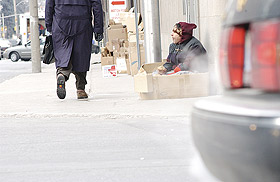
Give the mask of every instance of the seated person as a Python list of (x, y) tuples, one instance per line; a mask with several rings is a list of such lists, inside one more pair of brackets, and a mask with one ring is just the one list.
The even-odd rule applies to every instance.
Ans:
[(169, 46), (169, 54), (166, 63), (162, 66), (158, 68), (158, 74), (165, 74), (170, 71), (174, 69), (174, 72), (183, 71), (190, 71), (207, 72), (208, 68), (208, 63), (206, 57), (206, 51), (200, 41), (193, 37), (193, 30), (197, 27), (195, 24), (191, 24), (184, 22), (179, 22), (174, 25), (173, 31), (171, 35), (174, 42)]

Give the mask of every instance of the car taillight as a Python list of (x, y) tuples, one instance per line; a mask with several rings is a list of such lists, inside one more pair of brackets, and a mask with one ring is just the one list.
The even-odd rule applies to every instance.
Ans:
[(229, 88), (239, 88), (243, 87), (243, 81), (244, 59), (245, 36), (246, 31), (243, 27), (234, 27), (230, 28), (224, 29), (221, 40), (220, 55), (221, 76), (224, 87)]
[(252, 49), (252, 78), (251, 87), (254, 88), (263, 89), (269, 91), (280, 91), (280, 62), (279, 64), (280, 58), (280, 21), (273, 20), (266, 22), (258, 22), (251, 25)]

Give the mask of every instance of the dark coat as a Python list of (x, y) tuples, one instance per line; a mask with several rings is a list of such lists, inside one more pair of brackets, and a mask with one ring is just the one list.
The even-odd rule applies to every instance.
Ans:
[[(190, 71), (196, 71), (203, 72), (207, 71), (208, 63), (205, 54), (206, 56), (206, 51), (202, 44), (195, 37), (191, 37), (191, 39), (181, 43), (177, 44), (172, 43), (169, 47), (169, 54), (167, 59), (167, 63), (164, 64), (164, 67), (168, 70), (166, 71), (170, 71), (173, 69), (178, 66), (183, 71), (189, 70)], [(192, 62), (194, 62), (195, 61), (197, 62), (200, 61), (203, 65), (192, 67)], [(200, 56), (204, 56), (202, 60), (198, 60), (194, 60)]]
[[(45, 19), (47, 30), (52, 33), (53, 41), (54, 53), (56, 60), (56, 67), (67, 67), (71, 57), (72, 61), (73, 71), (78, 72), (85, 72), (89, 70), (93, 32), (98, 33), (103, 33), (103, 12), (102, 7), (101, 0), (46, 0)], [(94, 16), (94, 27), (92, 27), (92, 11)]]

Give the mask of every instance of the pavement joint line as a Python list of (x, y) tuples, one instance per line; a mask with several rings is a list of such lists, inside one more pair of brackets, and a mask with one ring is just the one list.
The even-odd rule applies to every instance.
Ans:
[(138, 119), (153, 118), (164, 119), (168, 119), (172, 118), (173, 119), (177, 118), (179, 119), (188, 118), (189, 116), (189, 114), (183, 115), (148, 115), (128, 114), (89, 114), (85, 113), (81, 114), (73, 113), (75, 114), (66, 113), (58, 114), (49, 114), (41, 113), (43, 114), (35, 113), (19, 113), (1, 114), (0, 112), (0, 118), (70, 118), (68, 117), (75, 118), (80, 118), (85, 117), (83, 118), (102, 119)]

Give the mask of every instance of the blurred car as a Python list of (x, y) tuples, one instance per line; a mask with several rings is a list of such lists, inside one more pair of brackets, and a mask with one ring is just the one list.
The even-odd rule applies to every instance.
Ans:
[[(29, 41), (24, 45), (20, 45), (8, 48), (4, 51), (3, 56), (3, 57), (7, 59), (11, 59), (11, 61), (16, 62), (20, 59), (24, 61), (29, 61), (31, 58), (31, 41)], [(40, 50), (41, 56), (42, 58), (42, 54), (45, 41), (45, 38), (40, 38)]]
[(233, 0), (228, 2), (222, 31), (220, 49), (220, 67), (222, 82), (224, 89), (224, 95), (203, 99), (195, 103), (191, 115), (193, 139), (203, 161), (211, 173), (222, 181), (227, 182), (280, 182), (280, 10), (280, 0), (274, 0), (267, 1), (259, 0)]
[(7, 48), (11, 47), (11, 42), (10, 41), (6, 39), (0, 38), (0, 43), (1, 55), (1, 59), (3, 57), (3, 53)]

